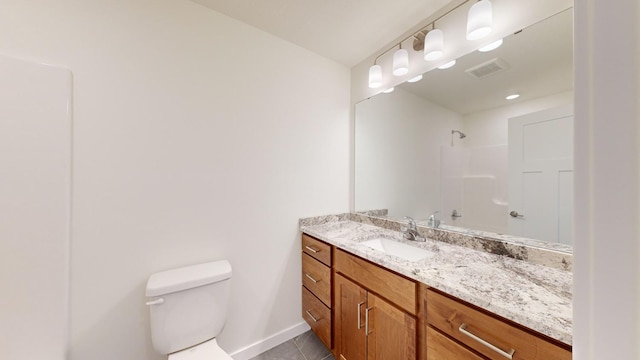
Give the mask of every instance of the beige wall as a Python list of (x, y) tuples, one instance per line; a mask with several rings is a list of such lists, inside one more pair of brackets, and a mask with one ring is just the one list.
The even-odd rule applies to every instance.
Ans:
[(294, 327), (292, 331), (304, 330), (300, 313), (300, 269), (297, 221), (299, 217), (348, 211), (349, 137), (349, 70), (343, 66), (186, 0), (61, 0), (1, 1), (0, 53), (61, 65), (73, 72), (73, 164), (71, 266), (71, 359), (114, 360), (161, 359), (150, 348), (147, 310), (144, 304), (144, 285), (151, 272), (227, 257), (233, 266), (232, 299), (227, 324), (218, 342), (231, 353)]

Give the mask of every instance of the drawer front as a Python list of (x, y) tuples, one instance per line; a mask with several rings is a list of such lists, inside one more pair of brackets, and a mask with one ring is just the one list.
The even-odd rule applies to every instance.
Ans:
[(312, 330), (329, 349), (332, 349), (331, 334), (331, 310), (327, 307), (302, 285), (302, 315), (306, 322), (310, 325)]
[(331, 266), (331, 246), (328, 244), (316, 239), (309, 236), (309, 235), (302, 233), (302, 248), (303, 252), (304, 252), (328, 266)]
[(426, 335), (427, 341), (427, 360), (484, 360), (485, 358), (479, 356), (464, 347), (455, 341), (450, 339), (431, 327), (427, 327)]
[(326, 305), (326, 306), (331, 307), (331, 269), (322, 263), (315, 259), (303, 252), (302, 257), (302, 284)]
[(502, 320), (431, 290), (427, 290), (427, 320), (429, 324), (490, 359), (504, 360), (513, 351), (513, 360), (571, 360), (571, 352), (519, 327), (510, 324)]
[(407, 312), (413, 315), (417, 314), (416, 303), (416, 283), (381, 267), (365, 260), (338, 249), (335, 250), (335, 270), (352, 279), (356, 279), (362, 286), (388, 300)]

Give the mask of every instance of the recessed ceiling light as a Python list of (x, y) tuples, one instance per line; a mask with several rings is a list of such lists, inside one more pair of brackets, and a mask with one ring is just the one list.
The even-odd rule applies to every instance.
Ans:
[(506, 99), (509, 100), (513, 100), (519, 97), (521, 95), (517, 94), (513, 94), (506, 96)]
[(488, 52), (498, 48), (499, 47), (503, 44), (503, 39), (499, 39), (499, 40), (484, 46), (478, 49), (478, 51), (483, 52)]
[(383, 93), (390, 93), (394, 91), (394, 87), (392, 87), (388, 89), (383, 91)]
[(456, 60), (452, 60), (438, 67), (438, 69), (447, 69), (452, 67), (456, 64)]
[(419, 75), (408, 80), (407, 81), (407, 82), (412, 83), (422, 80), (423, 76), (421, 73), (420, 75)]

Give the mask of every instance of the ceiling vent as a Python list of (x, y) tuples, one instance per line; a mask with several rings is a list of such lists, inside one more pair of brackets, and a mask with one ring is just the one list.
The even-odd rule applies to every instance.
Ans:
[(482, 79), (496, 74), (508, 69), (509, 67), (507, 63), (503, 59), (495, 58), (488, 61), (468, 69), (464, 71), (471, 76), (478, 79)]

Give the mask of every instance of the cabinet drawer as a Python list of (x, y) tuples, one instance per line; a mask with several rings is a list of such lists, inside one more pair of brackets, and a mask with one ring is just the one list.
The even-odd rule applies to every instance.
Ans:
[(426, 335), (427, 341), (427, 360), (449, 360), (453, 359), (460, 360), (482, 360), (484, 359), (461, 345), (455, 341), (450, 339), (443, 335), (438, 331), (430, 327), (427, 327)]
[(331, 310), (327, 307), (308, 290), (302, 285), (302, 315), (306, 322), (310, 325), (312, 330), (329, 349), (332, 349), (331, 336)]
[(302, 233), (302, 250), (309, 255), (323, 263), (328, 266), (331, 266), (331, 246), (328, 244), (316, 239), (309, 236), (309, 235)]
[(327, 306), (331, 308), (331, 269), (305, 253), (302, 253), (302, 284)]
[(349, 254), (339, 249), (336, 249), (334, 263), (335, 270), (356, 281), (366, 288), (375, 293), (388, 300), (412, 315), (416, 315), (416, 283), (392, 272), (358, 257)]
[[(458, 301), (440, 294), (432, 290), (427, 290), (427, 320), (429, 324), (490, 359), (497, 359), (504, 360), (506, 356), (500, 354), (499, 350), (508, 353), (513, 352), (513, 360), (571, 360), (571, 352), (559, 346), (552, 343), (541, 337)], [(491, 344), (498, 349), (492, 349)]]

